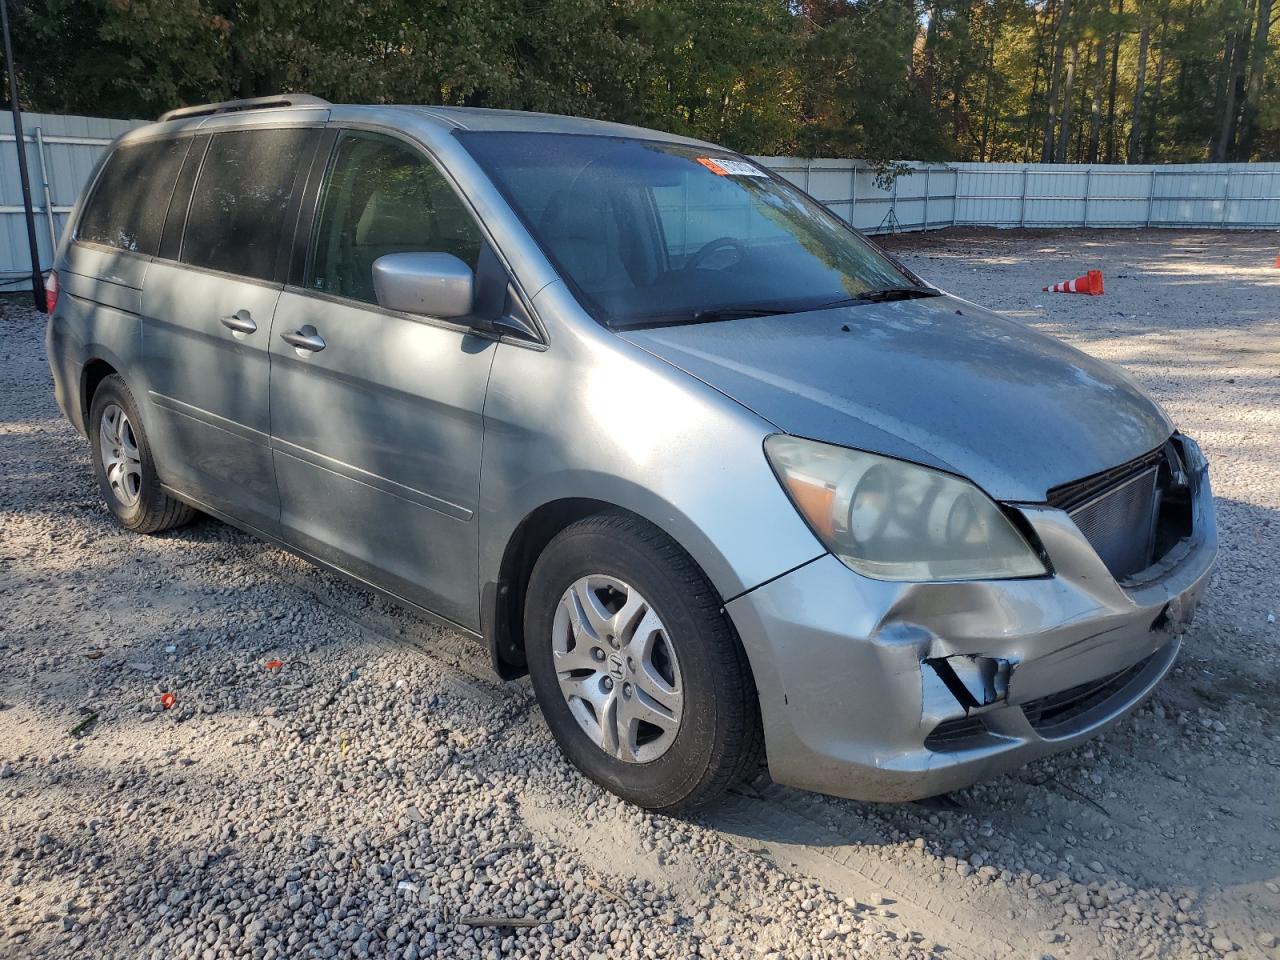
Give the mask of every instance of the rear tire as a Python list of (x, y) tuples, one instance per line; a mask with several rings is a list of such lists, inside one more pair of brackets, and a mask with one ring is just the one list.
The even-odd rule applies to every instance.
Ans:
[(524, 611), (526, 650), (532, 682), (547, 723), (565, 756), (590, 779), (628, 801), (657, 812), (680, 812), (706, 804), (758, 767), (763, 751), (757, 696), (745, 653), (713, 587), (689, 555), (659, 529), (632, 515), (608, 513), (581, 519), (557, 535), (540, 556), (531, 575)]
[(102, 380), (93, 395), (88, 423), (94, 469), (103, 496), (109, 508), (122, 526), (135, 532), (153, 534), (186, 524), (196, 515), (193, 509), (168, 495), (162, 488), (155, 469), (154, 460), (136, 403), (125, 381), (116, 373)]

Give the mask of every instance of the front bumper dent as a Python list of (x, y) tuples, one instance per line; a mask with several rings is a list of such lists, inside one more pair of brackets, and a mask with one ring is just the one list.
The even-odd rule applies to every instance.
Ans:
[(892, 583), (860, 577), (831, 556), (822, 557), (731, 601), (727, 606), (746, 648), (758, 687), (771, 775), (779, 783), (862, 800), (906, 801), (958, 789), (1095, 735), (1136, 707), (1172, 668), (1184, 630), (1210, 577), (1218, 545), (1207, 474), (1196, 482), (1195, 535), (1153, 579), (1121, 587), (1109, 573), (1071, 519), (1063, 511), (1034, 505), (1020, 508), (1054, 561), (1055, 575), (1039, 579), (938, 583)]

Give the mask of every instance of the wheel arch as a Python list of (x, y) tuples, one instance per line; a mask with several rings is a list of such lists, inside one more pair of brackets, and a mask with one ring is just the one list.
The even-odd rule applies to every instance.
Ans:
[(118, 369), (103, 357), (92, 357), (83, 364), (80, 376), (78, 410), (84, 430), (87, 436), (89, 425), (89, 414), (94, 394), (102, 382), (108, 377), (119, 373)]
[(530, 575), (538, 557), (557, 534), (573, 523), (586, 517), (605, 512), (631, 512), (606, 501), (585, 497), (566, 497), (542, 504), (527, 514), (515, 527), (505, 546), (495, 580), (484, 582), (481, 593), (481, 621), (493, 668), (502, 679), (509, 680), (528, 674), (524, 651), (523, 606)]
[(651, 516), (618, 503), (586, 496), (567, 496), (543, 503), (526, 514), (514, 528), (505, 545), (496, 575), (482, 576), (481, 599), (481, 626), (495, 672), (504, 680), (515, 679), (528, 673), (524, 651), (523, 609), (526, 592), (533, 566), (546, 547), (557, 534), (578, 520), (601, 513), (613, 513), (630, 515), (659, 529), (679, 546), (702, 571), (723, 602), (727, 600), (721, 585), (717, 584), (700, 552), (673, 531), (670, 524), (664, 524)]

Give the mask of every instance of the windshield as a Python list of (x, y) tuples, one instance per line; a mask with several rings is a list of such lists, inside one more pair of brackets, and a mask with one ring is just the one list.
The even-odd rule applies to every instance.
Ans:
[(584, 306), (602, 323), (618, 327), (728, 319), (770, 313), (796, 312), (884, 294), (927, 295), (931, 293), (824, 208), (754, 164), (720, 150), (630, 138), (537, 133), (467, 132), (458, 137), (502, 192)]

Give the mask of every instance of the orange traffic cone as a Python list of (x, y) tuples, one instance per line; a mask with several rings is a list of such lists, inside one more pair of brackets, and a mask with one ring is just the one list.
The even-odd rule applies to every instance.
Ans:
[(1280, 269), (1280, 256), (1279, 254), (1276, 258), (1275, 265), (1276, 268)]
[(1075, 293), (1093, 295), (1100, 295), (1104, 294), (1103, 275), (1100, 270), (1089, 270), (1086, 274), (1075, 279), (1055, 284), (1051, 287), (1044, 287), (1042, 292), (1069, 293)]

